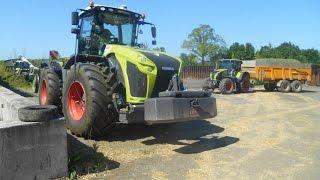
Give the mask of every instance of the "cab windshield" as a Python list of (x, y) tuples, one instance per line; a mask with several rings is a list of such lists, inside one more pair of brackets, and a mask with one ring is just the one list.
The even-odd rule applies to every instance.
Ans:
[(102, 13), (98, 15), (98, 20), (95, 24), (94, 34), (98, 37), (101, 42), (105, 44), (118, 44), (123, 45), (134, 46), (135, 41), (136, 29), (136, 19), (131, 17), (130, 15), (115, 14), (107, 13)]
[(119, 14), (107, 12), (103, 12), (96, 14), (89, 14), (81, 18), (81, 27), (79, 35), (78, 53), (81, 54), (99, 55), (99, 56), (103, 55), (105, 48), (107, 44), (117, 44), (121, 45), (134, 46), (136, 37), (137, 18), (130, 14)]
[(221, 61), (219, 67), (219, 69), (226, 69), (231, 70), (233, 68), (233, 64), (232, 61)]
[(241, 61), (233, 61), (223, 60), (225, 61), (220, 61), (219, 66), (218, 68), (221, 69), (227, 69), (229, 71), (233, 70), (237, 70), (241, 69), (241, 63), (242, 65)]

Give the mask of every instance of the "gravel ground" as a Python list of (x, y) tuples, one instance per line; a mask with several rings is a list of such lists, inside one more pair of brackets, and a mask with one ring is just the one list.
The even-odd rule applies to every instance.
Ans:
[[(137, 125), (119, 125), (111, 132), (109, 136), (99, 141), (92, 141), (80, 139), (75, 140), (88, 145), (95, 151), (93, 156), (99, 156), (100, 167), (95, 169), (95, 173), (84, 173), (81, 179), (217, 179), (221, 178), (226, 179), (320, 179), (320, 143), (319, 139), (320, 133), (320, 87), (304, 87), (305, 91), (299, 94), (291, 93), (285, 94), (277, 92), (264, 92), (260, 86), (253, 93), (226, 95), (216, 94), (218, 109), (218, 116), (212, 119), (173, 124), (149, 126)], [(200, 82), (191, 83), (192, 89), (196, 89)]]

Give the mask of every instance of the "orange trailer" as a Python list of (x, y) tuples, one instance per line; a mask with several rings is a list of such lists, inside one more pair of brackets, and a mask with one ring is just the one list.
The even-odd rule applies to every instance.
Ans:
[(249, 72), (251, 79), (254, 80), (260, 81), (264, 83), (264, 88), (268, 91), (272, 91), (276, 89), (280, 90), (282, 92), (296, 92), (298, 93), (302, 91), (302, 84), (311, 81), (312, 71), (311, 65), (305, 65), (301, 64), (300, 66), (293, 67), (295, 66), (277, 65), (270, 65), (260, 64), (255, 61), (243, 61), (242, 70)]

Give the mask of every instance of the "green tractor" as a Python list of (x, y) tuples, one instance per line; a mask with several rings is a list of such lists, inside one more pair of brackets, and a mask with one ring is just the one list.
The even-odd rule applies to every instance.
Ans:
[(250, 85), (250, 74), (247, 72), (243, 72), (241, 69), (242, 61), (233, 59), (222, 59), (224, 60), (220, 60), (217, 64), (217, 68), (211, 74), (210, 72), (210, 77), (206, 79), (203, 85), (202, 89), (206, 91), (213, 91), (217, 88), (219, 89), (220, 93), (225, 94), (230, 94), (234, 92), (241, 93), (239, 92), (246, 93), (249, 91)]
[(14, 73), (22, 77), (27, 81), (32, 83), (32, 89), (34, 93), (37, 93), (38, 83), (37, 79), (39, 72), (39, 68), (34, 66), (29, 60), (22, 56), (18, 56), (20, 57), (16, 59), (10, 59), (5, 61), (6, 70), (10, 70), (16, 72)]
[(71, 132), (79, 136), (92, 137), (104, 136), (117, 123), (139, 123), (152, 124), (178, 122), (200, 119), (211, 118), (217, 115), (215, 98), (210, 93), (202, 91), (189, 92), (184, 90), (182, 82), (179, 78), (181, 67), (181, 61), (163, 53), (150, 51), (142, 49), (142, 45), (138, 44), (140, 28), (144, 26), (151, 26), (152, 44), (156, 44), (156, 26), (144, 21), (144, 15), (129, 11), (125, 5), (118, 8), (92, 4), (88, 7), (72, 13), (72, 25), (76, 26), (71, 30), (76, 36), (76, 53), (63, 65), (53, 61), (42, 66), (40, 78), (39, 101), (41, 105), (55, 105), (61, 109), (66, 120), (67, 126)]

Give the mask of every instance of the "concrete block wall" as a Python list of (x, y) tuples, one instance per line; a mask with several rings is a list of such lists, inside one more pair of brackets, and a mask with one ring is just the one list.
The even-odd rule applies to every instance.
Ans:
[(18, 120), (18, 108), (35, 104), (26, 98), (24, 98), (4, 88), (0, 87), (0, 115), (1, 119), (0, 124), (0, 180), (15, 179), (33, 179), (52, 179), (66, 176), (68, 169), (67, 165), (68, 161), (67, 148), (67, 135), (63, 119), (57, 119), (46, 122), (38, 123), (37, 122), (33, 123), (22, 122)]
[(3, 121), (19, 121), (18, 117), (18, 113), (17, 113), (19, 108), (28, 106), (32, 105), (36, 105), (37, 104), (33, 102), (24, 97), (21, 96), (5, 88), (0, 86), (0, 122)]

